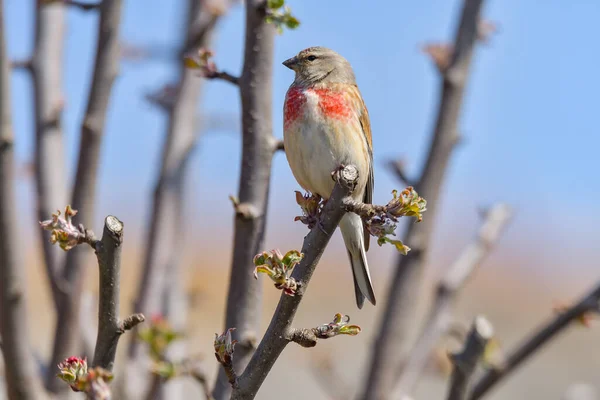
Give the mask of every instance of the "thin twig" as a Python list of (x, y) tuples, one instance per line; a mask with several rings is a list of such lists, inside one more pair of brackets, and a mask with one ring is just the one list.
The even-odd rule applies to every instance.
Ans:
[(66, 5), (79, 9), (83, 11), (91, 11), (100, 9), (101, 5), (102, 5), (102, 1), (100, 1), (93, 3), (87, 3), (76, 0), (62, 0), (62, 2)]
[(509, 375), (513, 372), (526, 360), (545, 345), (552, 339), (556, 337), (572, 322), (587, 312), (593, 311), (597, 312), (600, 299), (600, 283), (596, 286), (577, 303), (542, 326), (530, 336), (508, 353), (503, 364), (502, 368), (488, 370), (483, 376), (477, 380), (472, 393), (469, 397), (470, 400), (475, 400), (482, 397), (501, 380)]
[(187, 374), (194, 378), (198, 382), (202, 388), (206, 400), (214, 400), (212, 393), (212, 389), (205, 371), (201, 368), (193, 364), (192, 360), (184, 360), (183, 365), (187, 371)]
[(394, 161), (389, 161), (387, 165), (390, 169), (396, 176), (398, 180), (402, 182), (408, 186), (413, 186), (417, 183), (412, 179), (410, 179), (406, 173), (405, 168), (405, 163), (399, 159)]
[(349, 196), (354, 187), (358, 174), (355, 166), (347, 166), (339, 173), (340, 177), (333, 190), (332, 194), (324, 208), (321, 215), (322, 226), (314, 226), (304, 240), (302, 251), (304, 258), (293, 270), (292, 278), (300, 283), (300, 287), (294, 296), (282, 295), (265, 334), (244, 372), (238, 379), (238, 386), (233, 392), (231, 400), (249, 400), (254, 398), (260, 387), (281, 353), (290, 341), (295, 331), (291, 326), (293, 319), (321, 256), (345, 212), (342, 205), (345, 198)]
[(280, 139), (276, 139), (274, 143), (274, 144), (273, 148), (275, 152), (278, 151), (285, 151), (284, 141)]
[(447, 331), (451, 322), (455, 300), (461, 289), (491, 251), (511, 216), (512, 212), (506, 204), (498, 204), (490, 209), (487, 213), (475, 240), (466, 247), (458, 258), (450, 267), (438, 285), (436, 296), (427, 321), (423, 330), (405, 365), (403, 365), (397, 384), (403, 394), (412, 393), (424, 369), (431, 352), (440, 339)]
[(341, 376), (337, 373), (335, 364), (331, 356), (324, 356), (319, 360), (314, 358), (310, 369), (315, 379), (331, 400), (343, 400), (352, 398), (351, 385)]
[[(118, 72), (119, 56), (119, 30), (123, 0), (103, 0), (100, 7), (96, 53), (93, 76), (86, 110), (81, 128), (81, 137), (78, 162), (71, 203), (73, 207), (80, 210), (79, 219), (85, 227), (93, 225), (96, 200), (96, 187), (99, 165), (99, 158), (107, 111), (113, 84)], [(46, 379), (46, 387), (53, 393), (68, 389), (55, 377), (55, 366), (66, 357), (78, 352), (80, 332), (78, 328), (81, 295), (83, 286), (85, 249), (77, 248), (67, 254), (63, 277), (67, 286), (67, 295), (61, 299), (61, 305), (58, 310), (58, 319), (54, 336), (53, 350)]]
[(407, 256), (399, 256), (393, 279), (389, 286), (387, 305), (380, 319), (370, 358), (367, 376), (359, 398), (364, 400), (388, 398), (392, 388), (395, 384), (399, 367), (405, 362), (420, 329), (419, 322), (424, 310), (422, 291), (429, 252), (429, 242), (437, 222), (436, 217), (448, 164), (458, 137), (457, 130), (465, 88), (477, 36), (477, 24), (483, 0), (464, 0), (460, 24), (456, 33), (453, 58), (449, 66), (442, 74), (441, 93), (436, 123), (427, 157), (420, 176), (415, 185), (416, 191), (427, 200), (429, 213), (426, 219), (418, 224), (409, 224), (404, 239), (412, 249)]
[(205, 73), (203, 76), (208, 79), (219, 79), (230, 83), (235, 85), (239, 85), (240, 78), (229, 73), (225, 71), (216, 71), (209, 73)]
[(447, 400), (466, 400), (471, 379), (476, 370), (478, 364), (483, 355), (488, 342), (493, 336), (493, 329), (488, 320), (479, 315), (474, 321), (470, 332), (467, 338), (464, 349), (461, 353), (451, 356), (454, 366), (449, 392)]
[[(236, 212), (234, 234), (233, 253), (226, 310), (225, 327), (236, 327), (235, 337), (238, 341), (234, 363), (236, 370), (243, 371), (254, 351), (257, 332), (259, 328), (262, 291), (261, 285), (257, 285), (253, 275), (252, 258), (262, 250), (266, 226), (272, 160), (274, 152), (272, 150), (273, 135), (272, 120), (272, 92), (274, 41), (276, 32), (275, 27), (265, 21), (266, 0), (247, 0), (246, 5), (246, 22), (243, 69), (239, 83), (242, 111), (242, 155), (238, 193), (239, 204), (246, 210), (254, 210), (247, 214)], [(231, 387), (222, 369), (218, 374), (213, 394), (216, 400), (230, 399)]]
[(11, 113), (10, 67), (6, 49), (4, 17), (4, 1), (0, 0), (0, 238), (0, 333), (3, 343), (2, 354), (4, 361), (5, 379), (9, 400), (30, 400), (43, 399), (47, 397), (43, 390), (33, 354), (30, 347), (27, 308), (25, 293), (26, 283), (24, 266), (19, 259), (20, 240), (19, 231), (21, 222), (19, 218), (23, 210), (17, 206), (16, 200), (14, 167), (15, 167), (14, 140)]

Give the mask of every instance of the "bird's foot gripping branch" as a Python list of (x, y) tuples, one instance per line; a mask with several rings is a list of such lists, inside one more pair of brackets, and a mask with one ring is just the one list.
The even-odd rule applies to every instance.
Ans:
[[(410, 186), (399, 193), (395, 190), (391, 192), (393, 197), (385, 206), (362, 203), (351, 198), (345, 199), (343, 204), (346, 211), (355, 213), (361, 217), (369, 234), (377, 238), (378, 245), (389, 243), (395, 246), (398, 251), (405, 255), (410, 251), (410, 247), (406, 246), (401, 240), (393, 239), (389, 236), (395, 236), (397, 224), (400, 217), (414, 217), (418, 223), (422, 220), (422, 214), (426, 209), (426, 200), (418, 195), (414, 188)], [(300, 221), (305, 224), (311, 229), (315, 226), (322, 226), (320, 216), (326, 201), (319, 196), (308, 193), (304, 195), (296, 190), (296, 201), (301, 208), (303, 216), (297, 216), (294, 221)]]

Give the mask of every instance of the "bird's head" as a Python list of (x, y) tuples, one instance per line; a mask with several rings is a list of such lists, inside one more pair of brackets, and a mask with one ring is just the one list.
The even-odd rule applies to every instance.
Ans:
[(355, 84), (355, 77), (351, 65), (346, 59), (334, 51), (324, 47), (311, 47), (301, 51), (295, 56), (283, 62), (282, 64), (295, 72), (295, 84), (311, 85), (317, 83), (342, 83)]

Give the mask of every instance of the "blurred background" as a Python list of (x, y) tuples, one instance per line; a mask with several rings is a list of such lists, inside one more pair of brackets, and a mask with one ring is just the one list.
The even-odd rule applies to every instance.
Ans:
[[(432, 284), (472, 239), (480, 223), (479, 208), (506, 201), (516, 213), (491, 255), (460, 296), (458, 316), (465, 324), (481, 312), (493, 322), (502, 346), (509, 346), (551, 316), (554, 303), (573, 301), (599, 278), (597, 237), (600, 224), (599, 136), (597, 129), (600, 53), (598, 49), (600, 3), (595, 0), (528, 2), (512, 1), (487, 1), (483, 15), (497, 26), (498, 32), (476, 50), (459, 128), (463, 138), (451, 161), (438, 215), (428, 282)], [(294, 74), (279, 63), (306, 47), (318, 45), (332, 48), (350, 60), (371, 116), (375, 163), (375, 203), (386, 203), (393, 189), (404, 187), (384, 165), (391, 160), (404, 159), (409, 176), (421, 168), (433, 126), (441, 82), (434, 66), (421, 49), (425, 43), (452, 41), (462, 1), (436, 0), (421, 2), (380, 1), (372, 4), (356, 1), (288, 0), (301, 26), (276, 37), (273, 97), (275, 137), (282, 137), (283, 98)], [(116, 215), (125, 222), (123, 309), (130, 309), (141, 261), (140, 253), (166, 128), (166, 116), (149, 103), (146, 96), (173, 82), (181, 61), (176, 58), (186, 8), (182, 0), (125, 1), (121, 35), (125, 49), (143, 49), (141, 57), (124, 54), (109, 107), (102, 150), (95, 227), (99, 231), (105, 215)], [(196, 113), (203, 122), (201, 138), (187, 176), (185, 218), (186, 245), (184, 259), (192, 310), (188, 323), (189, 342), (194, 351), (206, 354), (211, 377), (218, 370), (211, 357), (213, 333), (222, 331), (232, 246), (233, 212), (228, 196), (237, 192), (241, 144), (238, 88), (221, 81), (206, 81)], [(274, 398), (292, 377), (297, 390), (285, 393), (288, 399), (330, 399), (313, 375), (314, 363), (329, 356), (341, 378), (353, 386), (364, 370), (378, 315), (384, 305), (356, 310), (347, 256), (337, 232), (321, 261), (294, 325), (311, 326), (316, 321), (329, 321), (336, 312), (348, 313), (363, 329), (362, 335), (326, 341), (309, 350), (289, 345), (262, 388), (258, 398)], [(35, 209), (35, 191), (32, 170), (35, 123), (33, 118), (31, 80), (25, 72), (12, 74), (13, 113), (18, 171), (17, 193), (27, 270), (33, 337), (36, 347), (45, 357), (51, 351), (47, 333), (53, 330), (54, 318), (43, 265)], [(572, 328), (534, 357), (490, 395), (490, 399), (558, 398), (574, 382), (592, 383), (599, 391), (600, 343), (597, 330)], [(97, 12), (68, 11), (64, 77), (66, 106), (63, 118), (69, 180), (74, 178), (81, 121), (85, 108), (95, 50)], [(298, 189), (283, 152), (274, 159), (265, 249), (299, 249), (307, 227), (292, 220), (300, 213), (292, 192)], [(237, 4), (219, 23), (213, 48), (218, 68), (238, 75), (243, 61), (244, 10)], [(6, 0), (5, 7), (9, 56), (16, 60), (28, 58), (33, 48), (34, 1)], [(391, 246), (372, 246), (368, 254), (376, 292), (383, 300), (397, 255)], [(420, 399), (436, 398), (446, 390), (447, 378), (433, 367), (414, 395)], [(263, 329), (267, 326), (280, 293), (262, 276), (257, 284), (264, 284)], [(93, 278), (88, 286), (97, 291)]]

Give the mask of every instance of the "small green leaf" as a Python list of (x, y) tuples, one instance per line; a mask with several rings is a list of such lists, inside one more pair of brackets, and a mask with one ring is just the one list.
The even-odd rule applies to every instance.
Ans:
[(184, 65), (186, 68), (193, 69), (197, 69), (201, 68), (201, 66), (198, 62), (197, 60), (196, 60), (192, 57), (184, 57)]
[(284, 6), (285, 0), (268, 0), (267, 3), (267, 7), (270, 9), (275, 10), (280, 8)]
[(360, 326), (356, 325), (345, 325), (339, 328), (339, 334), (344, 334), (354, 336), (359, 335), (357, 334), (361, 332), (361, 330)]
[(298, 251), (296, 250), (291, 250), (287, 252), (283, 258), (282, 262), (285, 266), (290, 267), (294, 266), (299, 263), (302, 259), (304, 255)]
[(299, 27), (300, 23), (300, 21), (294, 17), (293, 16), (289, 16), (285, 22), (286, 25), (288, 29), (295, 29)]
[(379, 237), (377, 241), (378, 245), (381, 246), (385, 243), (389, 243), (395, 246), (398, 252), (399, 251), (402, 255), (407, 255), (408, 251), (410, 251), (410, 247), (407, 246), (402, 243), (402, 241), (398, 240), (394, 240), (384, 236), (385, 237)]

